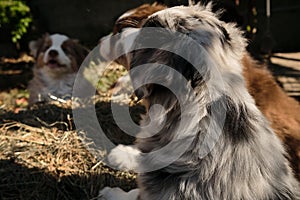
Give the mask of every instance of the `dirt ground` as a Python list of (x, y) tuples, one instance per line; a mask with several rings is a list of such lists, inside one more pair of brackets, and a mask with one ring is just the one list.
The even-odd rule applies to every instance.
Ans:
[[(77, 132), (72, 117), (72, 106), (70, 102), (63, 104), (56, 102), (38, 104), (28, 108), (28, 99), (29, 95), (26, 89), (27, 83), (32, 77), (33, 59), (25, 55), (18, 59), (2, 59), (0, 63), (0, 199), (23, 200), (41, 199), (50, 200), (57, 199), (61, 200), (74, 199), (96, 199), (98, 193), (104, 186), (119, 187), (125, 190), (128, 190), (136, 187), (135, 174), (130, 172), (123, 172), (111, 169), (102, 162), (101, 156), (104, 152), (88, 148), (87, 144), (92, 144), (85, 134)], [(101, 127), (112, 142), (117, 143), (132, 144), (133, 138), (125, 134), (117, 126), (112, 117), (111, 108), (111, 103), (108, 94), (98, 94), (94, 100), (97, 117)], [(144, 112), (144, 108), (136, 103), (130, 103), (129, 110), (133, 120), (137, 123), (140, 119), (140, 114)], [(104, 88), (109, 88), (108, 86), (113, 83), (116, 78), (116, 74), (121, 73), (120, 71), (114, 71), (103, 77)], [(117, 107), (125, 104), (121, 100), (115, 103)]]

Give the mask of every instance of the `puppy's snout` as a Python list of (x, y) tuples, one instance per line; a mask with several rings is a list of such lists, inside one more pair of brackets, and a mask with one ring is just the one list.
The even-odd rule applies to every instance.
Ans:
[(58, 55), (58, 51), (56, 50), (52, 50), (54, 49), (50, 50), (48, 54), (49, 54), (50, 57), (57, 57)]

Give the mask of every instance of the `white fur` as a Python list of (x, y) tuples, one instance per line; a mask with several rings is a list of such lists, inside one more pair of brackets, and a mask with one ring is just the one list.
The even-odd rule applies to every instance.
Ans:
[(34, 71), (34, 75), (39, 77), (42, 81), (34, 81), (30, 82), (29, 86), (37, 86), (34, 84), (46, 86), (47, 87), (40, 87), (40, 91), (38, 92), (42, 99), (41, 98), (42, 101), (50, 95), (53, 95), (57, 97), (65, 99), (66, 98), (71, 98), (73, 87), (74, 81), (76, 77), (77, 73), (70, 73), (66, 74), (61, 78), (57, 78), (50, 75), (47, 68), (43, 68)]
[(127, 193), (122, 190), (119, 188), (114, 188), (106, 187), (100, 191), (98, 200), (136, 200), (138, 196), (139, 192), (139, 190), (138, 189), (134, 189), (128, 192)]
[(134, 28), (124, 28), (120, 34), (114, 35), (110, 34), (100, 39), (100, 49), (99, 47), (100, 55), (107, 61), (111, 61), (116, 59), (120, 56), (125, 54), (129, 52), (136, 37), (139, 30), (140, 29)]
[(110, 165), (117, 168), (121, 170), (132, 170), (137, 169), (138, 165), (137, 160), (138, 155), (139, 157), (140, 152), (135, 146), (131, 146), (119, 145), (118, 146), (111, 150), (111, 151), (108, 156), (108, 160)]
[(130, 10), (126, 12), (119, 17), (117, 21), (121, 19), (125, 18), (131, 15), (136, 12), (135, 8), (134, 10)]

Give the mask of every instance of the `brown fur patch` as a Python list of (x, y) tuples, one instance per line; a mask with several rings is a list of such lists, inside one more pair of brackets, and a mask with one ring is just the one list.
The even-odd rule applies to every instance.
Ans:
[(52, 42), (50, 38), (48, 33), (45, 33), (42, 37), (35, 41), (32, 41), (30, 45), (31, 52), (35, 58), (37, 64), (35, 65), (39, 68), (43, 67), (44, 66), (44, 62), (43, 59), (44, 53), (52, 44)]
[(243, 59), (244, 71), (244, 75), (249, 93), (253, 96), (258, 107), (267, 118), (270, 122), (272, 127), (275, 132), (281, 139), (284, 143), (290, 156), (289, 160), (291, 161), (293, 168), (298, 179), (300, 179), (300, 106), (298, 102), (294, 99), (288, 96), (279, 86), (270, 72), (265, 65), (261, 65), (256, 62), (247, 54)]
[(78, 43), (78, 41), (73, 39), (69, 39), (64, 42), (63, 41), (62, 48), (66, 54), (71, 60), (71, 63), (73, 71), (76, 72), (78, 71), (81, 64), (89, 53), (89, 50), (85, 47)]
[(128, 12), (133, 12), (132, 14), (126, 17), (117, 20), (113, 28), (113, 34), (115, 34), (119, 32), (124, 28), (132, 27), (133, 28), (141, 27), (144, 22), (145, 19), (150, 15), (156, 12), (167, 8), (166, 6), (156, 3), (152, 3), (154, 4), (144, 4), (134, 9), (127, 11)]

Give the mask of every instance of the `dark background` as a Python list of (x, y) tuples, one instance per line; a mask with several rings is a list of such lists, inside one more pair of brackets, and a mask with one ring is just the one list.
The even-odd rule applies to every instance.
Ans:
[[(21, 51), (28, 51), (27, 45), (29, 41), (38, 38), (45, 32), (66, 34), (73, 38), (77, 38), (84, 44), (91, 48), (97, 45), (98, 40), (103, 36), (111, 32), (114, 21), (123, 13), (129, 9), (136, 7), (144, 3), (153, 3), (153, 0), (114, 0), (110, 1), (104, 0), (86, 0), (82, 1), (66, 0), (31, 0), (27, 2), (30, 7), (33, 17), (33, 22), (31, 28), (19, 43), (19, 50), (16, 49), (16, 45), (9, 41), (9, 31), (4, 27), (0, 27), (0, 56), (15, 56)], [(300, 50), (300, 41), (299, 37), (300, 27), (300, 0), (271, 0), (271, 17), (269, 27), (267, 23), (265, 7), (266, 2), (262, 0), (239, 0), (239, 6), (234, 6), (234, 0), (215, 0), (221, 8), (224, 5), (229, 8), (228, 15), (232, 15), (235, 20), (239, 21), (240, 25), (245, 29), (248, 23), (256, 27), (256, 34), (249, 36), (251, 50), (258, 53), (266, 51), (266, 48), (270, 48), (274, 52), (295, 52)], [(182, 4), (187, 5), (187, 0), (160, 0), (160, 2), (170, 6), (178, 5)], [(251, 5), (258, 11), (256, 16), (252, 16)], [(267, 30), (270, 26), (270, 31)]]

